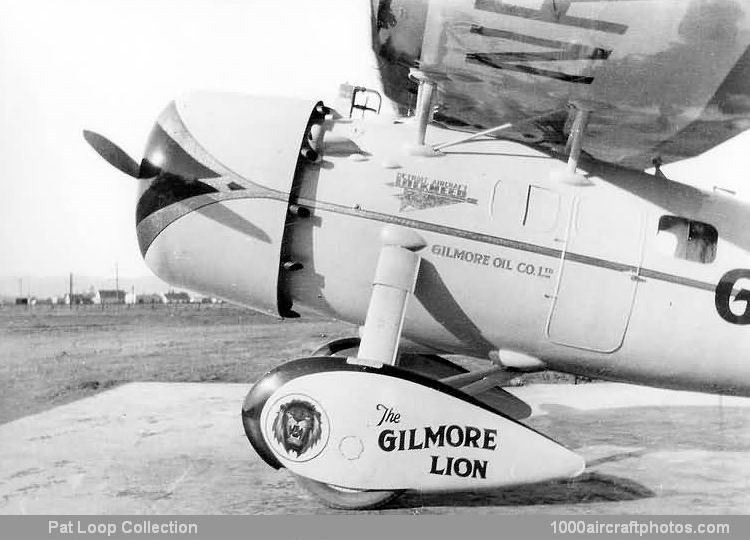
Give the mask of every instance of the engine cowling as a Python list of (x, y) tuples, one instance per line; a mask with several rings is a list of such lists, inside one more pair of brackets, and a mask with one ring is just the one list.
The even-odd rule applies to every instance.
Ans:
[(307, 142), (307, 135), (312, 124), (323, 119), (326, 111), (320, 102), (276, 97), (263, 97), (226, 93), (201, 92), (187, 95), (171, 103), (160, 116), (150, 136), (141, 166), (139, 197), (136, 214), (138, 242), (146, 262), (156, 275), (173, 285), (236, 302), (272, 314), (284, 314), (284, 307), (279, 302), (278, 285), (285, 225), (294, 176), (300, 161), (315, 156)]

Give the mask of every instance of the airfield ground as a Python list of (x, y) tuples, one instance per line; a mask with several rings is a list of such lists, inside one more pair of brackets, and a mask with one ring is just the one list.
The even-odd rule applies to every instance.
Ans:
[[(317, 347), (336, 338), (357, 335), (357, 328), (352, 325), (314, 315), (283, 321), (227, 304), (176, 305), (55, 307), (43, 306), (26, 307), (6, 306), (0, 309), (0, 423), (45, 410), (129, 382), (233, 382), (250, 384), (271, 368), (289, 360), (307, 355)], [(549, 380), (568, 382), (573, 378), (559, 374), (529, 377), (532, 381)]]
[[(31, 513), (264, 513), (314, 513), (331, 512), (300, 491), (288, 473), (271, 470), (250, 450), (239, 421), (239, 406), (250, 382), (273, 365), (308, 352), (318, 343), (354, 332), (351, 326), (324, 319), (283, 323), (228, 306), (161, 306), (152, 308), (86, 308), (81, 310), (5, 308), (0, 311), (0, 514)], [(587, 470), (575, 481), (539, 484), (497, 491), (443, 495), (407, 494), (380, 513), (667, 513), (690, 514), (750, 513), (750, 399), (673, 392), (608, 383), (573, 386), (532, 384), (510, 390), (532, 405), (534, 412), (528, 423), (586, 457)]]
[(4, 306), (0, 311), (0, 423), (41, 411), (132, 381), (185, 382), (252, 382), (268, 369), (285, 361), (307, 354), (317, 346), (331, 339), (356, 334), (356, 329), (350, 325), (319, 317), (282, 321), (226, 304), (210, 305), (186, 305), (124, 306), (95, 306), (63, 307), (35, 306), (31, 308)]

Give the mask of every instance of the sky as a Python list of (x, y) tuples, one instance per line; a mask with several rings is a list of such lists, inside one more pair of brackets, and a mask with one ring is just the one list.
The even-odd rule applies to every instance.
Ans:
[(333, 99), (341, 82), (373, 85), (377, 78), (369, 47), (369, 0), (121, 0), (0, 0), (0, 253), (0, 277), (48, 276), (68, 274), (111, 275), (116, 263), (122, 276), (150, 275), (137, 247), (134, 222), (136, 182), (108, 165), (87, 146), (80, 133), (85, 128), (105, 134), (139, 161), (146, 138), (159, 113), (173, 98), (188, 91), (204, 89)]
[[(334, 97), (341, 82), (376, 86), (377, 77), (369, 46), (369, 0), (62, 0), (0, 0), (0, 259), (0, 277), (56, 276), (71, 273), (87, 275), (112, 275), (116, 263), (121, 276), (151, 275), (137, 248), (134, 222), (135, 182), (100, 159), (84, 142), (80, 133), (85, 127), (106, 135), (139, 160), (147, 135), (159, 113), (171, 99), (189, 90), (206, 89), (325, 98)], [(664, 168), (676, 178), (747, 193), (750, 135), (746, 133), (701, 158)]]

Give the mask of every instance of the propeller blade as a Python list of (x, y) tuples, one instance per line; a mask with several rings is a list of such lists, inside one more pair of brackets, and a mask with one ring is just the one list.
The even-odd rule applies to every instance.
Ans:
[(92, 148), (103, 158), (114, 167), (134, 178), (140, 178), (140, 167), (138, 163), (117, 145), (105, 137), (92, 131), (84, 130), (83, 137)]

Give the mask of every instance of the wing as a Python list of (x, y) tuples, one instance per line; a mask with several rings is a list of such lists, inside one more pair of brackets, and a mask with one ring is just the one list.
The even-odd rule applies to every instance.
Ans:
[(735, 0), (373, 0), (373, 42), (386, 95), (405, 110), (414, 106), (416, 87), (408, 81), (408, 70), (416, 66), (439, 84), (438, 108), (433, 120), (449, 127), (474, 131), (547, 114), (507, 135), (554, 152), (563, 152), (572, 120), (568, 104), (577, 103), (592, 110), (583, 149), (595, 158), (639, 169), (649, 168), (656, 157), (666, 163), (697, 155), (750, 127), (750, 1)]

